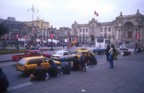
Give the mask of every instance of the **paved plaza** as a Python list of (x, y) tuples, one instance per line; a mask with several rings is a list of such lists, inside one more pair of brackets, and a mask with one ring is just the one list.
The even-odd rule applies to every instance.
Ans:
[(115, 61), (114, 63), (115, 67), (112, 69), (109, 68), (109, 64), (110, 63), (106, 62), (105, 57), (101, 60), (99, 61), (97, 66), (91, 66), (87, 67), (87, 72), (83, 72), (77, 71), (76, 72), (72, 71), (70, 75), (59, 75), (59, 76), (55, 78), (51, 78), (45, 81), (40, 81), (30, 82), (28, 79), (27, 82), (20, 85), (14, 86), (10, 86), (8, 90), (8, 93), (144, 93), (144, 53), (140, 53), (138, 54), (133, 54), (129, 56), (122, 57)]

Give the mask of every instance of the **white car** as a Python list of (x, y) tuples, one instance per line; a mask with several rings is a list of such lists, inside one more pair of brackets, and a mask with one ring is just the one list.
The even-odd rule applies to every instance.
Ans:
[(119, 49), (120, 47), (120, 50), (126, 50), (127, 49), (126, 45), (120, 45)]
[(69, 51), (65, 50), (61, 50), (57, 51), (57, 52), (53, 54), (51, 58), (54, 60), (64, 61), (68, 61), (73, 60), (76, 55), (77, 54), (73, 54)]

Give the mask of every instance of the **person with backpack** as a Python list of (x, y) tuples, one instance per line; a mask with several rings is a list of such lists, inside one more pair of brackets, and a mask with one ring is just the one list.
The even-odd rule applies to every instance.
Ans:
[(113, 62), (116, 51), (115, 46), (112, 44), (110, 49), (109, 52), (110, 53), (109, 58), (110, 67), (108, 68), (114, 68), (114, 63)]
[(8, 87), (9, 87), (9, 82), (6, 75), (2, 70), (2, 68), (0, 68), (0, 93), (5, 93), (6, 92)]
[(56, 63), (54, 62), (52, 62), (54, 61), (50, 59), (49, 61), (50, 67), (49, 66), (48, 71), (49, 77), (57, 77), (58, 72), (58, 68)]
[(71, 69), (70, 64), (71, 63), (66, 62), (62, 62), (61, 65), (61, 70), (63, 74), (70, 74)]

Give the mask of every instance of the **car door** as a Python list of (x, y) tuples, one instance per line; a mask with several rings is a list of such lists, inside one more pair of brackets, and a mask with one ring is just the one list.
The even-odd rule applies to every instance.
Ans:
[(26, 70), (34, 70), (36, 68), (37, 64), (35, 60), (36, 59), (32, 59), (28, 61), (26, 65)]
[(65, 53), (63, 54), (66, 60), (68, 60), (72, 59), (72, 55), (69, 51), (65, 51), (67, 52), (63, 52)]
[(41, 58), (36, 61), (39, 62), (40, 62), (42, 67), (46, 69), (48, 69), (49, 65), (49, 63), (45, 61), (44, 62), (44, 58)]

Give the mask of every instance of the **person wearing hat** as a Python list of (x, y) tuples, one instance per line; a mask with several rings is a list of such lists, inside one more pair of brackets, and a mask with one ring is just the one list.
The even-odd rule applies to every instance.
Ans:
[(6, 75), (2, 70), (2, 68), (0, 68), (0, 93), (5, 93), (6, 92), (8, 87), (9, 87), (9, 82)]

